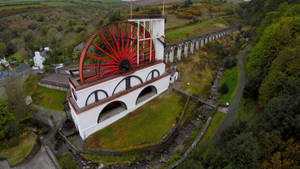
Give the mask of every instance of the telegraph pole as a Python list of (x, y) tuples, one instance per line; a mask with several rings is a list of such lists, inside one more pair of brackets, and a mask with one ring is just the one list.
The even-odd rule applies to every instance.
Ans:
[(165, 0), (163, 0), (163, 7), (162, 14), (164, 17), (164, 12)]

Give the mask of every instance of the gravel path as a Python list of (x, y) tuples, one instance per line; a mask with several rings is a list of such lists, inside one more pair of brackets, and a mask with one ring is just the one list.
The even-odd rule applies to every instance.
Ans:
[(225, 120), (223, 122), (215, 134), (213, 138), (213, 142), (215, 143), (220, 137), (221, 133), (225, 130), (225, 128), (231, 125), (235, 118), (235, 116), (239, 103), (240, 99), (242, 95), (245, 84), (245, 74), (242, 63), (243, 61), (243, 55), (252, 47), (249, 45), (239, 54), (238, 59), (238, 63), (240, 74), (240, 80), (239, 85), (234, 98), (232, 104), (231, 103), (227, 112)]

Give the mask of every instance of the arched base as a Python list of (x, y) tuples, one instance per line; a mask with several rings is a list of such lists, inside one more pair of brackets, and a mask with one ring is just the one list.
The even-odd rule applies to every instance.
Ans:
[(97, 122), (100, 123), (105, 120), (110, 118), (126, 110), (127, 110), (126, 104), (122, 102), (118, 101), (114, 101), (116, 102), (112, 102), (105, 107), (101, 112), (98, 118)]
[(163, 92), (167, 90), (169, 86), (170, 80), (170, 74), (166, 74), (147, 84), (122, 95), (121, 95), (107, 103), (98, 106), (87, 110), (87, 111), (78, 114), (77, 115), (71, 105), (71, 114), (78, 129), (80, 135), (83, 140), (87, 138), (90, 135), (114, 123), (130, 113), (153, 99)]
[(145, 88), (140, 92), (140, 93), (137, 98), (136, 102), (136, 106), (137, 105), (149, 99), (155, 95), (157, 94), (157, 89), (153, 86), (149, 86)]

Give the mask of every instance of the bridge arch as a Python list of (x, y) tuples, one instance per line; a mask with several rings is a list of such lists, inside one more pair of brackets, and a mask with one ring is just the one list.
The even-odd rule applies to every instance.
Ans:
[(124, 102), (120, 101), (114, 101), (110, 103), (105, 106), (100, 113), (98, 117), (97, 122), (99, 123), (124, 111), (127, 110), (127, 106)]

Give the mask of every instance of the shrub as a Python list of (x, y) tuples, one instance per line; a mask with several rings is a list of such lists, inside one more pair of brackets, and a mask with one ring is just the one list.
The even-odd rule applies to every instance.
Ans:
[(228, 91), (228, 87), (226, 83), (223, 83), (219, 89), (218, 92), (222, 94), (226, 94)]
[(235, 58), (229, 58), (231, 59), (227, 59), (224, 64), (224, 67), (228, 69), (230, 69), (236, 66), (237, 62)]
[(38, 18), (37, 21), (42, 22), (45, 20), (45, 16), (41, 14)]

